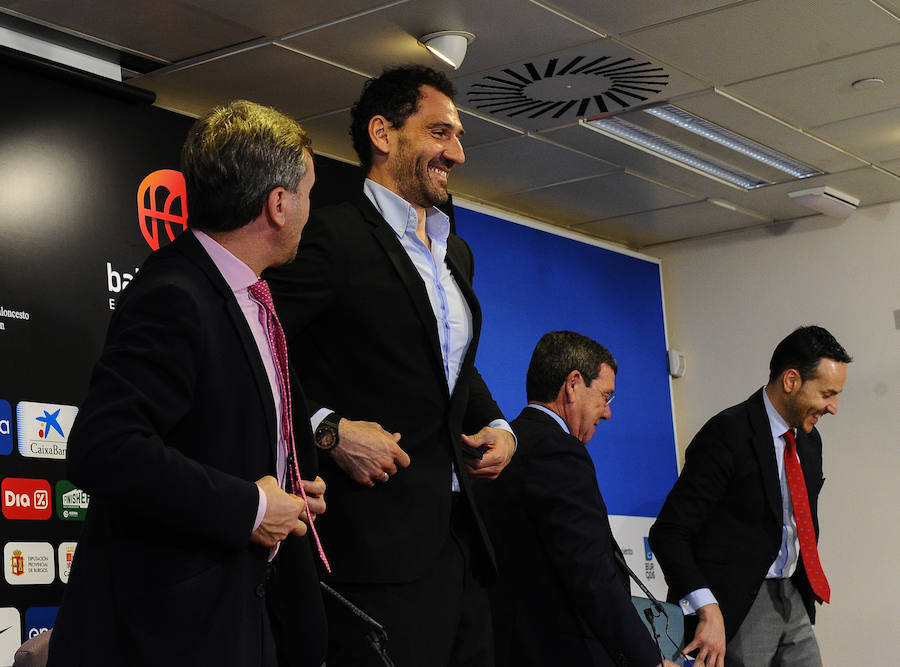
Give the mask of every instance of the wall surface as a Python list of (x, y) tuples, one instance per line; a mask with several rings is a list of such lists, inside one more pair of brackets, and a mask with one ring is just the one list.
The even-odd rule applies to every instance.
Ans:
[(897, 479), (900, 468), (900, 333), (895, 324), (895, 311), (900, 308), (900, 206), (900, 202), (857, 211), (844, 221), (816, 217), (733, 235), (657, 247), (651, 252), (662, 259), (669, 345), (683, 351), (687, 359), (686, 376), (673, 382), (679, 462), (690, 439), (708, 418), (720, 410), (744, 399), (766, 382), (769, 357), (776, 343), (798, 325), (819, 324), (830, 330), (853, 357), (837, 416), (827, 416), (818, 426), (823, 438), (826, 482), (819, 503), (821, 524), (820, 553), (832, 587), (832, 603), (820, 610), (816, 630), (827, 666), (891, 664), (900, 648), (895, 627), (900, 613), (900, 580), (893, 556), (900, 551), (900, 496)]

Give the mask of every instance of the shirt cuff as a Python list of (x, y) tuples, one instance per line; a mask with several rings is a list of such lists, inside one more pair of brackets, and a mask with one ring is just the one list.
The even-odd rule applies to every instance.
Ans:
[(331, 413), (335, 411), (329, 408), (321, 408), (313, 414), (310, 420), (312, 430), (314, 434), (324, 418)]
[(489, 427), (496, 428), (509, 432), (512, 436), (514, 440), (514, 447), (513, 454), (516, 450), (517, 446), (517, 438), (513, 430), (509, 424), (505, 419), (497, 419), (492, 421), (488, 425)]
[(257, 489), (259, 494), (259, 501), (257, 513), (253, 528), (254, 532), (261, 524), (265, 514), (267, 506), (267, 498), (261, 487), (257, 485)]
[(698, 609), (708, 604), (715, 604), (718, 602), (709, 588), (703, 588), (693, 591), (680, 600), (680, 607), (684, 615), (691, 615), (696, 614)]

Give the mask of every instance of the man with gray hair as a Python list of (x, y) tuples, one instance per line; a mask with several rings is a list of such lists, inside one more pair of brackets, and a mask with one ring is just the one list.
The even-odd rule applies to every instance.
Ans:
[(165, 665), (320, 666), (325, 659), (326, 627), (309, 535), (313, 516), (324, 511), (324, 481), (316, 477), (317, 463), (302, 391), (289, 370), (281, 331), (261, 271), (293, 260), (308, 213), (310, 192), (315, 178), (309, 137), (299, 124), (275, 110), (239, 100), (196, 121), (181, 152), (192, 228), (150, 256), (123, 294), (109, 326), (106, 342), (68, 441), (67, 476), (92, 497), (63, 603), (50, 642), (50, 665)]
[(511, 424), (518, 437), (517, 454), (501, 476), (491, 484), (479, 484), (477, 491), (498, 561), (499, 582), (491, 597), (495, 637), (495, 654), (497, 667), (563, 665), (568, 667), (623, 666), (652, 667), (660, 664), (657, 649), (631, 602), (627, 576), (615, 559), (621, 552), (611, 532), (606, 507), (598, 487), (594, 465), (584, 446), (591, 439), (600, 420), (610, 419), (618, 364), (606, 348), (587, 337), (571, 331), (557, 331), (543, 335), (533, 353), (525, 381), (528, 404)]

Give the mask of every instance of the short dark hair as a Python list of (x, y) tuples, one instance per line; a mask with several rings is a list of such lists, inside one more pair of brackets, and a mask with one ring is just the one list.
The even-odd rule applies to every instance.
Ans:
[(797, 328), (777, 345), (770, 361), (769, 384), (779, 378), (786, 369), (797, 369), (803, 382), (816, 377), (819, 363), (824, 357), (842, 363), (851, 363), (852, 359), (846, 351), (826, 329), (814, 325)]
[(364, 172), (368, 172), (372, 164), (372, 153), (368, 130), (369, 121), (376, 115), (384, 116), (394, 128), (401, 128), (407, 118), (417, 111), (422, 86), (430, 86), (452, 99), (456, 96), (456, 88), (444, 73), (424, 66), (412, 65), (387, 69), (379, 77), (370, 79), (365, 83), (361, 96), (351, 110), (352, 122), (349, 130), (353, 144)]
[(615, 374), (618, 370), (617, 362), (608, 349), (584, 335), (570, 331), (555, 331), (544, 334), (538, 342), (533, 352), (526, 376), (526, 390), (527, 400), (546, 403), (555, 399), (570, 372), (577, 369), (584, 379), (585, 385), (589, 387), (592, 381), (600, 372), (602, 364), (608, 364)]
[(278, 186), (292, 191), (296, 189), (307, 168), (307, 150), (311, 154), (311, 139), (298, 122), (274, 109), (244, 100), (236, 100), (225, 106), (216, 107), (195, 122), (189, 132), (182, 149), (181, 162), (185, 178), (190, 226), (202, 230), (227, 231), (242, 227), (260, 214), (269, 193)]

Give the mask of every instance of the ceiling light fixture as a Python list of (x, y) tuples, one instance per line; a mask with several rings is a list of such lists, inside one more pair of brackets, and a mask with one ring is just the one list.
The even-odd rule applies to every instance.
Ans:
[(789, 192), (788, 196), (799, 204), (830, 217), (845, 218), (855, 211), (860, 201), (859, 199), (828, 186), (822, 186), (798, 191)]
[(474, 41), (476, 37), (473, 33), (462, 31), (441, 31), (427, 34), (419, 38), (419, 43), (436, 57), (455, 69), (459, 69), (466, 55), (468, 45)]
[[(796, 180), (823, 174), (819, 170), (789, 156), (774, 150), (673, 105), (662, 104), (627, 113), (580, 121), (589, 128), (701, 174), (739, 188), (749, 190), (785, 180), (780, 174), (786, 174)], [(710, 142), (722, 147), (712, 150)], [(690, 134), (699, 137), (700, 141), (690, 139)]]

